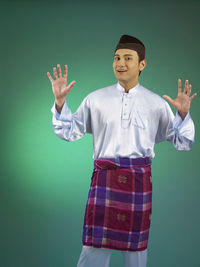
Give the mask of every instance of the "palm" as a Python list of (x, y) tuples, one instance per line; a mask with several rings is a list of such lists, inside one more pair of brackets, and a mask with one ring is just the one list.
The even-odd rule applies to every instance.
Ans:
[(64, 99), (66, 96), (70, 91), (75, 82), (76, 81), (71, 82), (68, 86), (67, 84), (68, 66), (66, 65), (64, 65), (64, 74), (62, 78), (62, 73), (61, 69), (60, 64), (57, 64), (58, 72), (59, 75), (57, 75), (57, 71), (55, 66), (53, 69), (53, 71), (55, 79), (54, 81), (49, 72), (47, 72), (47, 74), (52, 84), (52, 89), (56, 99)]
[(190, 98), (191, 90), (191, 83), (188, 87), (188, 80), (186, 80), (185, 85), (185, 87), (183, 91), (182, 90), (181, 80), (179, 78), (178, 83), (178, 91), (177, 98), (173, 100), (172, 98), (166, 95), (163, 95), (163, 99), (164, 98), (170, 102), (174, 107), (176, 109), (181, 113), (183, 114), (187, 114), (190, 108), (190, 105), (193, 98), (196, 97), (197, 93), (194, 93)]
[(190, 99), (188, 95), (182, 92), (180, 93), (178, 93), (177, 98), (174, 100), (173, 101), (172, 105), (178, 110), (182, 110), (182, 111), (187, 113), (190, 108), (190, 103), (191, 103)]
[(53, 91), (55, 95), (59, 96), (57, 97), (62, 97), (66, 95), (67, 82), (66, 78), (62, 77), (61, 77), (57, 78), (57, 79), (53, 81), (52, 88)]

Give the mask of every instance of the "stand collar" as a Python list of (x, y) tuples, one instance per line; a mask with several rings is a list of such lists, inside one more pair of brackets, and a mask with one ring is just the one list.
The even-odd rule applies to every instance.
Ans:
[[(130, 91), (127, 93), (126, 92), (127, 95), (132, 94), (140, 87), (140, 83), (138, 81), (138, 84), (132, 88), (128, 90)], [(119, 82), (117, 82), (117, 86), (116, 84), (118, 90), (124, 93), (125, 93), (125, 91), (124, 87), (121, 86)]]

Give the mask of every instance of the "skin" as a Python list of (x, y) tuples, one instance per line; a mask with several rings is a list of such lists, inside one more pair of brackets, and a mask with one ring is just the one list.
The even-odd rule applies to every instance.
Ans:
[(57, 64), (58, 72), (58, 76), (57, 73), (56, 67), (53, 68), (53, 71), (55, 79), (54, 81), (49, 72), (47, 72), (47, 76), (48, 76), (52, 84), (52, 90), (55, 97), (56, 108), (59, 114), (61, 111), (65, 101), (65, 99), (68, 93), (69, 93), (76, 81), (72, 81), (68, 86), (67, 80), (68, 70), (68, 66), (66, 65), (64, 65), (64, 74), (62, 78), (62, 73), (61, 69), (60, 64)]
[[(138, 82), (139, 72), (143, 70), (147, 64), (145, 59), (139, 62), (139, 58), (137, 53), (135, 50), (127, 49), (117, 49), (114, 56), (113, 66), (113, 70), (116, 77), (120, 84), (125, 90), (126, 94), (132, 88), (136, 86)], [(68, 66), (64, 64), (64, 74), (62, 78), (62, 73), (61, 69), (60, 64), (57, 64), (58, 74), (57, 73), (56, 67), (53, 68), (53, 72), (55, 80), (54, 80), (48, 71), (47, 74), (52, 85), (52, 90), (55, 97), (56, 108), (59, 114), (61, 111), (64, 104), (66, 96), (69, 93), (76, 81), (72, 81), (68, 86), (67, 80), (68, 70)], [(176, 99), (173, 100), (170, 96), (166, 95), (161, 96), (164, 98), (178, 111), (183, 121), (189, 111), (192, 100), (196, 97), (197, 93), (195, 93), (190, 97), (191, 91), (191, 83), (190, 86), (187, 79), (185, 82), (185, 87), (182, 92), (182, 86), (181, 79), (178, 79), (178, 93)], [(119, 73), (118, 70), (126, 70), (126, 72)]]
[(191, 91), (191, 87), (192, 87), (191, 83), (190, 86), (188, 80), (185, 81), (185, 87), (183, 91), (182, 90), (182, 86), (181, 79), (178, 79), (178, 93), (176, 99), (173, 100), (170, 96), (166, 95), (163, 95), (162, 97), (169, 101), (174, 108), (179, 111), (181, 117), (183, 121), (189, 111), (191, 103), (191, 102), (197, 95), (197, 93), (195, 93), (191, 96), (190, 97)]
[[(124, 88), (126, 93), (128, 93), (129, 89), (130, 89), (136, 86), (138, 82), (139, 72), (140, 71), (141, 71), (145, 68), (146, 64), (146, 60), (145, 59), (139, 62), (139, 59), (138, 54), (135, 50), (129, 49), (117, 49), (115, 53), (113, 63), (113, 70), (116, 77), (122, 87)], [(126, 72), (118, 72), (118, 70), (126, 70)]]

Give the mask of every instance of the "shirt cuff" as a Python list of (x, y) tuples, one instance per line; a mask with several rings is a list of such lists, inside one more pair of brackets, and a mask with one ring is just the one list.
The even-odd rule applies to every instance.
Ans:
[(189, 112), (189, 110), (186, 116), (183, 121), (178, 111), (177, 109), (176, 114), (173, 122), (173, 126), (176, 133), (178, 133), (178, 135), (183, 136), (192, 141), (193, 143), (194, 141), (194, 135), (195, 133), (194, 124)]
[(67, 105), (66, 101), (65, 101), (60, 114), (59, 112), (58, 114), (58, 110), (57, 112), (55, 101), (54, 102), (54, 103), (51, 109), (51, 113), (52, 112), (54, 117), (58, 120), (65, 121), (70, 121), (72, 117), (71, 111)]
[(187, 121), (191, 118), (189, 112), (187, 114), (184, 119), (183, 121), (178, 110), (176, 110), (176, 113), (173, 124), (174, 124), (174, 128), (178, 128), (177, 129), (186, 124), (187, 124)]

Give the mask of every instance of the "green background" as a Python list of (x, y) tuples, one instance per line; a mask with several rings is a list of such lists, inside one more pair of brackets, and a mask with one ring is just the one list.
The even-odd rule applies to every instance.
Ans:
[[(77, 81), (67, 98), (71, 109), (74, 113), (85, 96), (92, 91), (117, 82), (112, 69), (113, 55), (116, 44), (122, 34), (129, 34), (137, 37), (143, 41), (146, 47), (147, 66), (141, 74), (139, 81), (145, 87), (160, 95), (167, 94), (174, 99), (177, 94), (178, 77), (184, 83), (187, 78), (192, 85), (192, 93), (197, 92), (197, 97), (192, 101), (190, 113), (195, 125), (195, 144), (190, 151), (178, 151), (167, 141), (154, 146), (156, 155), (152, 163), (153, 197), (152, 218), (148, 249), (148, 267), (195, 267), (200, 266), (199, 253), (199, 242), (200, 238), (199, 191), (200, 184), (199, 165), (199, 51), (200, 44), (199, 25), (200, 1), (120, 1), (109, 1), (17, 1), (0, 1), (0, 22), (1, 32), (0, 36), (1, 106), (1, 140), (0, 221), (0, 267), (53, 267), (76, 266), (82, 246), (81, 240), (83, 219), (93, 166), (93, 150), (92, 135), (87, 134), (81, 139), (70, 143), (60, 139), (53, 133), (51, 108), (54, 101), (51, 84), (46, 74), (48, 70), (52, 74), (53, 67), (60, 62), (62, 69), (66, 63), (69, 69), (68, 82)], [(110, 267), (123, 266), (121, 251), (112, 251)]]

